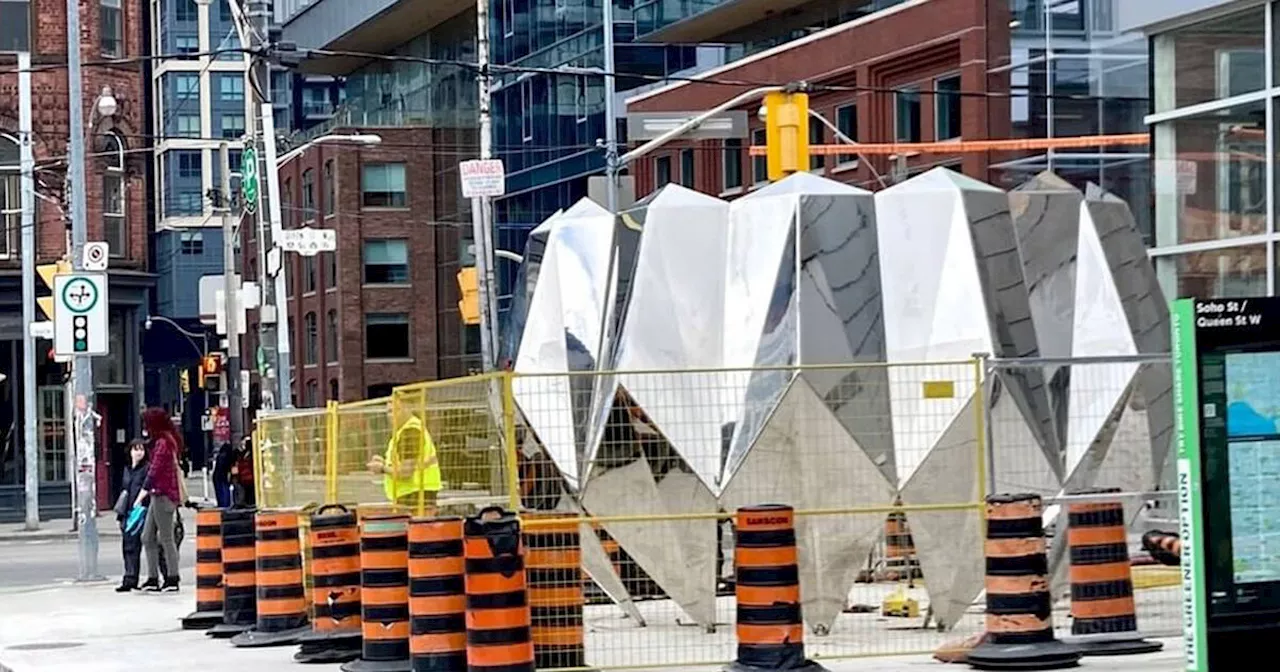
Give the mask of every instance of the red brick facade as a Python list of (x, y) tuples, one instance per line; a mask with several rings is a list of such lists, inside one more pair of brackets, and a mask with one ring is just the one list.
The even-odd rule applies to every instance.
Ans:
[[(1008, 0), (934, 0), (923, 4), (902, 6), (867, 20), (828, 30), (800, 43), (787, 45), (707, 75), (710, 79), (766, 83), (802, 82), (842, 89), (835, 91), (818, 91), (810, 95), (810, 107), (837, 124), (837, 109), (856, 102), (858, 142), (895, 142), (895, 90), (914, 85), (924, 92), (920, 97), (921, 141), (935, 141), (935, 100), (931, 93), (938, 77), (960, 75), (962, 137), (967, 140), (1009, 137), (1011, 127), (1007, 75), (988, 75), (988, 64), (1007, 63), (1010, 50)], [(631, 165), (639, 197), (655, 190), (655, 164), (662, 156), (670, 157), (671, 181), (681, 183), (681, 151), (693, 145), (695, 162), (693, 186), (700, 191), (732, 197), (753, 187), (752, 162), (745, 148), (739, 154), (744, 189), (725, 192), (723, 141), (674, 144)], [(628, 101), (627, 112), (707, 110), (755, 86), (690, 83), (669, 88)], [(893, 165), (885, 156), (840, 166), (833, 155), (823, 161), (826, 176), (869, 189), (880, 188), (877, 174), (887, 179)], [(989, 154), (915, 155), (906, 158), (911, 174), (938, 165), (949, 165), (984, 181), (993, 158)], [(756, 113), (759, 101), (740, 108), (748, 111), (752, 132), (764, 128)], [(824, 131), (826, 144), (836, 144), (832, 132)]]
[[(446, 364), (462, 354), (456, 280), (459, 226), (456, 220), (457, 184), (443, 177), (456, 172), (455, 140), (444, 137), (449, 133), (428, 128), (380, 128), (363, 130), (337, 129), (331, 133), (375, 133), (383, 139), (377, 147), (320, 142), (280, 168), (280, 180), (286, 229), (308, 225), (337, 231), (336, 278), (331, 281), (328, 254), (314, 257), (315, 291), (307, 291), (307, 264), (300, 255), (287, 254), (286, 272), (292, 274), (289, 306), (292, 337), (295, 397), (299, 406), (309, 405), (308, 384), (315, 384), (317, 405), (329, 398), (335, 382), (339, 401), (354, 401), (386, 393), (387, 387), (463, 374)], [(396, 285), (368, 285), (364, 283), (363, 241), (374, 239), (404, 239), (408, 242), (409, 282)], [(361, 166), (370, 163), (405, 163), (407, 206), (403, 208), (369, 208), (362, 203)], [(409, 315), (410, 353), (405, 359), (369, 360), (364, 318), (371, 313), (392, 313)], [(316, 315), (317, 339), (315, 364), (307, 363), (307, 314)], [(309, 221), (304, 208), (303, 183), (306, 172), (312, 170), (315, 216)], [(326, 361), (331, 350), (328, 324), (329, 311), (337, 311), (337, 361)], [(326, 204), (325, 166), (331, 162), (334, 179), (334, 207)], [(253, 258), (255, 243), (251, 235), (245, 237), (247, 258)], [(250, 267), (245, 277), (253, 278), (254, 270)], [(252, 334), (256, 316), (250, 318)]]
[[(140, 271), (146, 268), (148, 235), (151, 227), (147, 211), (147, 167), (151, 156), (149, 151), (136, 151), (149, 146), (146, 135), (143, 65), (139, 62), (112, 66), (101, 65), (99, 22), (100, 3), (96, 0), (81, 0), (84, 120), (87, 125), (95, 118), (93, 108), (104, 86), (110, 86), (119, 108), (115, 116), (92, 124), (86, 167), (88, 240), (105, 240), (102, 212), (105, 159), (93, 154), (103, 149), (101, 134), (110, 131), (120, 136), (126, 151), (126, 214), (127, 250), (113, 250), (112, 270)], [(64, 0), (31, 0), (32, 33), (33, 140), (37, 172), (37, 189), (41, 194), (65, 203), (64, 185), (69, 132), (66, 57), (66, 13)], [(57, 207), (42, 199), (38, 205), (37, 248), (40, 261), (54, 260), (64, 253), (66, 221)], [(15, 54), (0, 54), (0, 132), (15, 136), (18, 128), (19, 101)], [(126, 0), (122, 3), (125, 42), (122, 57), (127, 59), (146, 55), (142, 37), (145, 20), (145, 0)], [(0, 260), (0, 269), (16, 268), (20, 263), (16, 254), (7, 260)], [(18, 251), (18, 236), (14, 231), (13, 246)]]

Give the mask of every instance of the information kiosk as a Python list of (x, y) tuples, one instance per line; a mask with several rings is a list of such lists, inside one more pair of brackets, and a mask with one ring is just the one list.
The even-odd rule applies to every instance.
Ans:
[(1280, 639), (1280, 298), (1239, 299), (1178, 300), (1173, 307), (1173, 364), (1174, 400), (1178, 423), (1178, 481), (1182, 547), (1181, 555), (1186, 671), (1235, 670), (1250, 658), (1271, 650)]

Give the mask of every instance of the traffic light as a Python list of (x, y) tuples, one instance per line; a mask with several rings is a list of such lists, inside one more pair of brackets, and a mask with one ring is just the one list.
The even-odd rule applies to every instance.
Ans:
[[(44, 264), (36, 266), (36, 273), (51, 294), (53, 290), (55, 276), (72, 272), (71, 264), (65, 260), (60, 260), (54, 263)], [(48, 320), (52, 321), (54, 317), (54, 296), (37, 297), (36, 301), (38, 306)]]
[(765, 110), (768, 180), (775, 181), (796, 172), (809, 169), (809, 106), (808, 93), (773, 92), (765, 95)]
[(478, 279), (476, 267), (464, 267), (457, 273), (457, 280), (460, 290), (461, 299), (458, 304), (459, 309), (463, 323), (467, 325), (475, 325), (480, 324), (480, 317)]
[(89, 348), (87, 339), (88, 333), (88, 318), (84, 315), (75, 315), (72, 320), (73, 332), (73, 352), (87, 352)]
[(222, 371), (222, 362), (220, 356), (213, 354), (208, 354), (203, 357), (199, 368), (198, 383), (201, 388), (213, 389), (218, 386), (219, 376)]

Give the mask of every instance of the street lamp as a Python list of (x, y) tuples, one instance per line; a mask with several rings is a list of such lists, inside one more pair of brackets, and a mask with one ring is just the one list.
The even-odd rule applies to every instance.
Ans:
[(376, 146), (382, 143), (381, 136), (374, 134), (330, 134), (315, 138), (297, 148), (290, 150), (276, 160), (277, 169), (305, 152), (305, 151), (318, 144), (348, 144), (360, 146)]
[(95, 109), (98, 115), (103, 118), (114, 117), (118, 110), (118, 100), (114, 97), (112, 88), (108, 85), (104, 85), (96, 102)]

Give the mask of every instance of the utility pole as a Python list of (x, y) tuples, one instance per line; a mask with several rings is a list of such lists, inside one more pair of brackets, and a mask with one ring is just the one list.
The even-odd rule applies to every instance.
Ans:
[(288, 306), (285, 305), (284, 260), (281, 252), (281, 269), (272, 280), (268, 275), (268, 255), (282, 227), (279, 197), (276, 136), (274, 125), (271, 86), (271, 66), (269, 60), (259, 56), (270, 46), (267, 42), (273, 17), (270, 3), (259, 0), (245, 1), (245, 31), (249, 43), (245, 45), (254, 55), (249, 73), (257, 84), (250, 87), (252, 98), (249, 133), (250, 139), (260, 135), (263, 151), (257, 154), (260, 164), (257, 175), (267, 177), (264, 191), (260, 178), (259, 195), (260, 204), (257, 210), (257, 274), (262, 293), (262, 314), (269, 317), (274, 313), (274, 319), (259, 319), (259, 343), (268, 364), (262, 386), (263, 391), (272, 390), (276, 408), (287, 408), (292, 406), (288, 317)]
[[(78, 354), (72, 360), (73, 417), (71, 423), (75, 450), (78, 541), (79, 549), (79, 581), (97, 581), (102, 579), (97, 567), (99, 538), (96, 522), (97, 515), (96, 488), (96, 433), (98, 417), (95, 408), (91, 358)], [(80, 0), (66, 0), (67, 20), (67, 69), (69, 102), (69, 143), (67, 185), (71, 219), (71, 262), (76, 272), (83, 271), (83, 250), (87, 240), (86, 167), (85, 137), (87, 128), (84, 122), (81, 44), (78, 38), (81, 34)]]
[(20, 52), (18, 59), (20, 172), (22, 206), (21, 225), (22, 306), (24, 326), (23, 339), (23, 379), (22, 383), (23, 409), (25, 480), (25, 529), (32, 531), (39, 529), (39, 455), (37, 419), (37, 366), (36, 339), (31, 335), (30, 327), (36, 321), (35, 306), (35, 270), (36, 264), (35, 221), (34, 159), (31, 138), (33, 129), (31, 65), (30, 52)]
[(225, 370), (228, 411), (231, 429), (231, 447), (238, 446), (243, 435), (243, 410), (241, 406), (240, 372), (241, 368), (240, 355), (239, 293), (240, 289), (236, 280), (235, 238), (236, 230), (231, 187), (229, 148), (228, 142), (220, 142), (219, 147), (220, 175), (219, 198), (222, 220), (224, 263), (224, 306), (228, 348), (228, 355)]
[(610, 213), (616, 215), (618, 211), (619, 174), (621, 169), (618, 159), (618, 141), (617, 137), (615, 57), (614, 16), (614, 0), (604, 0), (602, 21), (604, 26), (603, 48), (604, 52), (604, 98), (606, 122), (605, 130), (607, 207)]
[[(484, 372), (492, 371), (496, 364), (496, 335), (498, 328), (498, 321), (492, 235), (492, 199), (488, 197), (472, 198), (472, 219), (481, 331), (482, 368)], [(479, 158), (483, 160), (492, 158), (491, 126), (491, 89), (489, 23), (489, 0), (477, 0), (477, 56), (479, 64), (478, 74)]]

